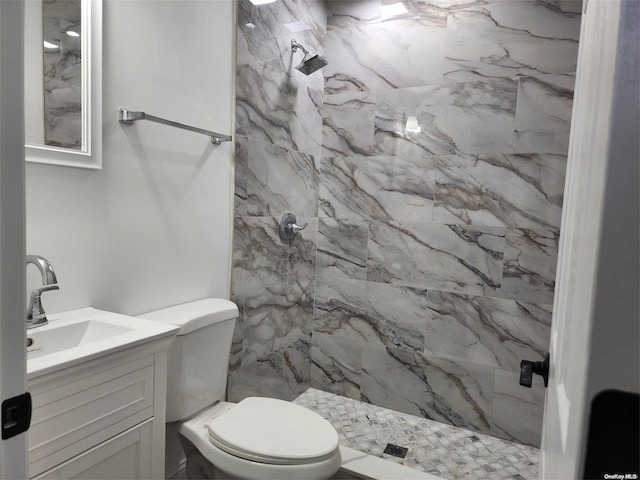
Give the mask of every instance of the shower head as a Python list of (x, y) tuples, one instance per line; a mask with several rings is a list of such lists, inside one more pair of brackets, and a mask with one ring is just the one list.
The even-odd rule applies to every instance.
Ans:
[(291, 44), (293, 52), (300, 49), (304, 52), (304, 57), (300, 64), (295, 68), (306, 75), (309, 75), (313, 73), (327, 65), (328, 63), (325, 59), (317, 54), (307, 59), (309, 52), (305, 49), (306, 48), (292, 39)]
[(304, 60), (295, 68), (306, 75), (309, 75), (326, 66), (328, 62), (322, 57), (318, 55), (316, 55), (308, 59)]

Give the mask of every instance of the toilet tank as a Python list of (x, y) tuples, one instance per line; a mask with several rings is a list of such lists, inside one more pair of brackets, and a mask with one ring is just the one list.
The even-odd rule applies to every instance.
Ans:
[(185, 419), (210, 405), (225, 399), (229, 359), (236, 317), (238, 317), (238, 308), (234, 303), (223, 299), (211, 298), (174, 306), (140, 315), (139, 318), (160, 322), (181, 327), (170, 346), (168, 354), (167, 383), (167, 422)]

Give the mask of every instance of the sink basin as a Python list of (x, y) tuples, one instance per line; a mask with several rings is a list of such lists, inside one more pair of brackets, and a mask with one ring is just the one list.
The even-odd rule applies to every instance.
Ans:
[(27, 330), (27, 378), (30, 379), (105, 355), (164, 337), (173, 336), (179, 329), (173, 326), (90, 308), (85, 308), (50, 316), (48, 325)]
[(103, 321), (93, 320), (80, 321), (80, 322), (63, 325), (57, 325), (58, 321), (51, 324), (48, 329), (34, 329), (27, 332), (27, 359), (31, 359), (55, 353), (72, 348), (103, 340), (116, 335), (120, 335), (134, 330), (128, 327), (107, 323)]

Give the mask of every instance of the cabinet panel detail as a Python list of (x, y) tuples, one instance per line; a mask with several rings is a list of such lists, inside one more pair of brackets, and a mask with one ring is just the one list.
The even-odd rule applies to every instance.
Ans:
[(95, 480), (126, 480), (151, 478), (151, 458), (152, 428), (153, 420), (150, 419), (138, 425), (50, 470), (35, 478), (34, 480), (47, 479), (56, 479), (63, 480), (72, 479)]
[[(29, 442), (29, 462), (34, 463), (60, 450), (82, 441), (81, 452), (97, 445), (90, 442), (96, 435), (117, 423), (122, 431), (153, 415), (153, 393), (154, 369), (152, 365), (124, 374), (120, 368), (102, 372), (89, 379), (85, 378), (75, 382), (67, 383), (62, 391), (58, 388), (42, 392), (33, 392), (33, 413), (31, 427), (28, 434)], [(147, 411), (142, 419), (136, 413)], [(50, 468), (44, 465), (40, 468)]]

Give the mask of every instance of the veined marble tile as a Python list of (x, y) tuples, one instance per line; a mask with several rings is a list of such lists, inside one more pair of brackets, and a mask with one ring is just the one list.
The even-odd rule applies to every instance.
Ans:
[(357, 92), (334, 95), (325, 95), (323, 106), (323, 122), (322, 157), (369, 155), (373, 154), (373, 141), (375, 118), (375, 98), (374, 94)]
[(438, 158), (437, 168), (435, 204), (433, 215), (434, 221), (440, 223), (459, 223), (479, 225), (496, 225), (526, 227), (549, 227), (558, 228), (560, 224), (566, 164), (566, 157), (561, 155), (545, 154), (532, 154), (528, 155), (486, 155), (442, 156)]
[(244, 352), (243, 336), (244, 332), (244, 295), (231, 295), (230, 300), (237, 305), (239, 312), (238, 318), (236, 319), (234, 329), (230, 354), (229, 367), (230, 371), (238, 370), (242, 364), (242, 356)]
[[(390, 21), (403, 20), (414, 25), (446, 26), (447, 14), (451, 11), (478, 6), (505, 0), (406, 0), (402, 2), (395, 0), (356, 0), (328, 1), (328, 30), (380, 23)], [(397, 7), (397, 3), (402, 3), (405, 11)]]
[(476, 297), (430, 290), (428, 294), (429, 307), (426, 312), (427, 319), (425, 337), (425, 351), (441, 356), (481, 365), (497, 367), (519, 373), (520, 360), (525, 359), (541, 360), (548, 347), (550, 338), (551, 312), (551, 305), (537, 305), (488, 297)]
[(238, 5), (238, 23), (237, 62), (239, 66), (260, 62), (265, 64), (283, 73), (294, 73), (291, 69), (293, 63), (301, 61), (302, 53), (294, 54), (291, 49), (291, 39), (295, 39), (313, 53), (324, 55), (324, 47), (326, 40), (326, 12), (322, 2), (316, 1), (308, 1), (284, 0), (272, 3), (260, 5), (254, 5), (248, 0), (239, 0)]
[[(288, 276), (289, 282), (296, 282), (301, 288), (312, 290), (316, 268), (316, 259), (318, 228), (318, 218), (297, 216), (297, 225), (303, 225), (308, 222), (308, 226), (297, 234), (293, 244), (289, 245), (288, 270)], [(313, 308), (312, 300), (309, 307)]]
[(329, 218), (319, 218), (316, 272), (318, 276), (350, 278), (364, 280), (366, 276), (367, 241), (368, 237), (368, 223), (364, 221), (345, 221)]
[(311, 383), (312, 387), (339, 394), (350, 398), (361, 399), (359, 382), (362, 365), (361, 348), (359, 344), (354, 344), (350, 339), (314, 332), (312, 337), (311, 360)]
[(431, 221), (432, 215), (435, 175), (435, 167), (433, 159), (428, 157), (380, 157), (361, 158), (353, 157), (327, 158), (322, 160), (320, 170), (320, 214), (339, 219), (364, 219), (416, 221)]
[[(407, 156), (431, 154), (480, 153), (513, 153), (517, 82), (507, 79), (462, 83), (410, 88), (378, 92), (376, 98), (375, 153), (381, 155), (403, 155)], [(406, 123), (410, 116), (416, 117), (420, 128), (418, 132), (406, 131)]]
[(242, 357), (242, 363), (243, 367), (252, 363), (259, 359), (288, 346), (306, 335), (311, 334), (313, 318), (311, 309), (305, 307), (305, 297), (313, 294), (302, 290), (295, 284), (287, 283), (272, 285), (267, 288), (244, 294), (245, 304), (244, 332), (243, 339), (244, 351)]
[(292, 211), (297, 215), (312, 216), (317, 216), (319, 171), (314, 158), (310, 155), (261, 142), (249, 141), (249, 169), (251, 173), (247, 180), (248, 203), (247, 208), (249, 215), (262, 216), (270, 215), (279, 218), (283, 212)]
[(499, 437), (536, 447), (540, 446), (545, 394), (545, 387), (541, 377), (534, 375), (532, 388), (523, 387), (519, 385), (519, 373), (505, 371), (497, 369), (495, 373), (492, 426), (492, 433)]
[(378, 282), (417, 286), (477, 295), (495, 294), (501, 285), (505, 239), (505, 229), (498, 227), (486, 227), (468, 228), (457, 225), (447, 225), (424, 223), (387, 223), (371, 221), (370, 226), (367, 271), (367, 280)]
[(340, 1), (331, 1), (327, 2), (328, 14), (327, 27), (330, 30), (341, 28), (350, 27), (377, 21), (380, 19), (381, 11), (381, 0), (344, 0)]
[(580, 21), (580, 14), (565, 12), (552, 5), (530, 0), (498, 2), (476, 8), (470, 8), (451, 13), (448, 18), (445, 69), (445, 79), (452, 82), (467, 81), (480, 78), (495, 77), (502, 78), (549, 73), (559, 74), (572, 72), (576, 69)]
[(237, 135), (235, 138), (235, 179), (234, 202), (234, 212), (235, 216), (247, 216), (247, 196), (248, 198), (247, 187), (248, 179), (252, 174), (249, 169), (248, 165), (249, 151), (247, 138), (242, 136)]
[(235, 217), (234, 222), (234, 232), (231, 287), (234, 295), (251, 291), (266, 287), (270, 285), (284, 283), (287, 279), (288, 251), (287, 247), (283, 245), (279, 237), (279, 219), (271, 217)]
[(583, 0), (542, 0), (542, 2), (548, 4), (553, 7), (559, 9), (563, 12), (582, 14)]
[(281, 398), (283, 390), (283, 379), (282, 375), (283, 365), (283, 358), (281, 352), (276, 352), (236, 371), (229, 372), (227, 395), (229, 402), (238, 402), (247, 397), (252, 396), (264, 396), (276, 398)]
[(320, 332), (349, 338), (353, 340), (381, 346), (396, 347), (408, 350), (423, 351), (427, 294), (426, 290), (337, 278), (318, 278), (317, 283), (313, 326), (314, 332)]
[(541, 152), (546, 153), (556, 153), (566, 155), (568, 151), (575, 76), (571, 75), (544, 75), (533, 77), (521, 77), (519, 81), (518, 98), (516, 114), (516, 132), (515, 151), (519, 153)]
[(311, 335), (301, 337), (301, 338), (283, 350), (283, 375), (284, 379), (283, 396), (284, 400), (292, 400), (304, 392), (310, 387), (311, 379)]
[(256, 140), (319, 157), (321, 152), (322, 122), (322, 92), (299, 84), (299, 80), (296, 76), (285, 74), (257, 62), (237, 67), (237, 82), (236, 103), (237, 111), (236, 134), (248, 136), (251, 140)]
[(325, 86), (325, 94), (343, 93), (351, 91), (375, 91), (437, 84), (442, 83), (445, 28), (406, 24), (400, 21), (389, 21), (380, 24), (329, 31), (327, 37), (327, 57), (329, 64), (324, 68)]
[[(436, 160), (432, 157), (407, 157), (397, 156), (393, 157), (394, 165), (393, 176), (389, 181), (383, 195), (389, 199), (387, 202), (388, 206), (387, 210), (393, 219), (401, 221), (428, 221), (432, 220), (435, 190)], [(384, 161), (384, 157), (380, 159)]]
[(503, 280), (500, 295), (502, 297), (531, 302), (553, 304), (559, 240), (559, 231), (551, 229), (507, 229), (506, 239)]
[(483, 432), (489, 432), (491, 424), (491, 405), (493, 393), (494, 369), (424, 355), (417, 352), (408, 352), (400, 349), (364, 347), (362, 364), (361, 387), (364, 399), (370, 403), (434, 420)]

